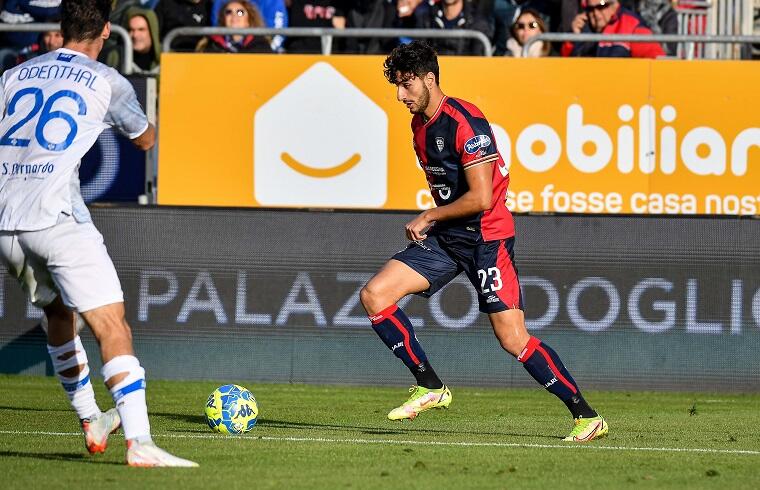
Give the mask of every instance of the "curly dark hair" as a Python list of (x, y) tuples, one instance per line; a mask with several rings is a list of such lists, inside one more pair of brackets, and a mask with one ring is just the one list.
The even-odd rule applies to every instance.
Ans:
[(109, 20), (111, 9), (111, 0), (62, 0), (60, 8), (61, 26), (64, 42), (72, 41), (76, 42), (87, 41), (98, 39), (105, 25)]
[(396, 85), (399, 80), (397, 80), (397, 74), (401, 75), (401, 81), (404, 81), (414, 76), (421, 77), (431, 72), (434, 74), (436, 83), (439, 84), (439, 68), (436, 51), (425, 41), (416, 40), (408, 44), (403, 44), (394, 48), (384, 63), (384, 74), (389, 83)]

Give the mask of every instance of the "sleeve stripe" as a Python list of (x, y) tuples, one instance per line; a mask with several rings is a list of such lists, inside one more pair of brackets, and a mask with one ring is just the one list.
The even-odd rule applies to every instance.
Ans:
[(495, 160), (492, 161), (482, 162), (472, 165), (470, 165), (464, 168), (465, 171), (476, 167), (485, 164), (489, 163), (493, 163)]
[(473, 166), (498, 160), (498, 154), (493, 154), (468, 162), (462, 164), (463, 168), (469, 168)]

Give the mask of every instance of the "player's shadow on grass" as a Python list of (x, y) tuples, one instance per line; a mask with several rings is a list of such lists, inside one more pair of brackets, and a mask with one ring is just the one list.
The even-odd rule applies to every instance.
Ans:
[(445, 429), (437, 429), (426, 427), (402, 427), (398, 429), (390, 429), (383, 427), (368, 427), (334, 424), (328, 424), (274, 420), (270, 419), (259, 419), (258, 425), (269, 427), (292, 429), (316, 429), (348, 432), (359, 431), (364, 434), (373, 435), (421, 434), (428, 433), (469, 435), (502, 436), (542, 438), (553, 440), (557, 440), (557, 436), (552, 434), (528, 434), (505, 432), (485, 431), (457, 430), (449, 428)]
[(202, 415), (188, 414), (178, 413), (156, 412), (149, 412), (149, 415), (152, 416), (164, 417), (169, 419), (176, 420), (189, 423), (207, 425), (205, 417)]
[[(429, 433), (450, 434), (496, 436), (529, 437), (556, 440), (558, 435), (550, 434), (528, 434), (488, 431), (475, 431), (461, 430), (406, 427), (395, 429), (390, 429), (386, 427), (356, 426), (350, 425), (298, 422), (259, 418), (257, 425), (261, 427), (267, 427), (287, 429), (336, 431), (345, 432), (353, 432), (358, 431), (363, 434), (370, 435), (393, 435)], [(180, 428), (169, 432), (179, 432), (208, 433), (206, 418), (201, 415), (160, 412), (151, 412), (151, 416), (157, 416), (203, 426), (203, 428), (194, 429)]]
[(32, 459), (55, 461), (74, 462), (89, 464), (123, 465), (123, 463), (111, 461), (107, 461), (99, 460), (91, 456), (80, 453), (42, 453), (13, 451), (0, 451), (0, 458), (9, 457), (16, 457)]
[(20, 406), (8, 406), (0, 405), (0, 410), (10, 410), (18, 412), (26, 412), (30, 411), (41, 412), (49, 412), (72, 413), (70, 408), (61, 409), (51, 408), (47, 408)]

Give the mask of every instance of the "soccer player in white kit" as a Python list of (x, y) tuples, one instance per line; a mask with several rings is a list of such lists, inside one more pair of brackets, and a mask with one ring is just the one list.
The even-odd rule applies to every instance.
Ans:
[[(145, 398), (145, 373), (133, 351), (130, 328), (126, 321), (121, 285), (110, 257), (81, 197), (78, 173), (80, 160), (107, 126), (115, 127), (143, 151), (155, 144), (155, 128), (148, 121), (129, 82), (113, 69), (95, 61), (110, 33), (110, 0), (62, 0), (61, 13), (64, 47), (36, 58), (5, 72), (0, 81), (0, 257), (11, 275), (18, 280), (34, 304), (44, 309), (48, 326), (48, 349), (56, 372), (81, 422), (89, 452), (105, 452), (108, 435), (122, 424), (127, 446), (126, 462), (132, 466), (192, 467), (198, 464), (168, 454), (152, 442)], [(103, 364), (102, 374), (117, 407), (102, 414), (95, 402), (86, 355), (78, 334), (79, 314), (91, 328), (100, 346)]]

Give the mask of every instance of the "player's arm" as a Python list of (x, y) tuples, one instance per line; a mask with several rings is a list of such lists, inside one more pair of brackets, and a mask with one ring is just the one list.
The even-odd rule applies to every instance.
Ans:
[(148, 126), (144, 132), (131, 140), (134, 146), (143, 151), (146, 151), (150, 149), (154, 146), (156, 139), (156, 131), (155, 127), (152, 123), (148, 123)]
[(110, 68), (112, 89), (112, 96), (105, 119), (106, 123), (118, 131), (127, 138), (139, 149), (145, 151), (153, 147), (156, 139), (156, 130), (154, 125), (150, 123), (138, 100), (134, 89), (128, 81), (114, 70)]
[(0, 80), (0, 119), (1, 121), (4, 117), (5, 113), (5, 96), (4, 87), (5, 77), (1, 77)]
[(432, 223), (471, 216), (491, 208), (493, 191), (492, 184), (493, 162), (487, 162), (467, 167), (464, 173), (469, 190), (453, 202), (449, 204), (424, 211), (405, 226), (408, 239), (415, 240), (421, 240), (426, 238), (426, 231)]

